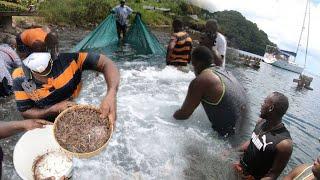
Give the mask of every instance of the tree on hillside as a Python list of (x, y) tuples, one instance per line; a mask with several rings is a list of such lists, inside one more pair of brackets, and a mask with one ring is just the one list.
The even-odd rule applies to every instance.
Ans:
[(263, 31), (258, 28), (257, 24), (254, 23), (248, 20), (240, 13), (236, 11), (222, 11), (213, 13), (214, 17), (216, 18), (220, 25), (220, 31), (226, 36), (228, 40), (229, 46), (240, 49), (246, 51), (261, 55), (263, 55), (265, 50), (266, 45), (276, 45), (268, 39), (268, 35)]

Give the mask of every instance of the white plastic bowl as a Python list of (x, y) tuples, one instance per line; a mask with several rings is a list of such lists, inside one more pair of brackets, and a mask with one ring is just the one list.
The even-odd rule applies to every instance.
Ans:
[[(15, 169), (19, 176), (24, 180), (33, 180), (33, 176), (32, 167), (34, 162), (36, 158), (48, 152), (57, 151), (61, 151), (60, 147), (54, 138), (53, 131), (53, 125), (49, 125), (42, 129), (35, 129), (27, 132), (20, 138), (15, 147), (13, 154), (13, 161)], [(70, 177), (72, 172), (72, 168), (70, 169), (66, 169), (66, 174), (65, 172), (66, 177)]]

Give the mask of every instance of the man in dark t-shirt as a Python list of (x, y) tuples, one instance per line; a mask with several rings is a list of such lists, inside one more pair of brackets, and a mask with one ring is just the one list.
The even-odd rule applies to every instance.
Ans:
[(290, 158), (292, 153), (293, 145), (291, 137), (289, 132), (286, 128), (282, 121), (282, 117), (286, 112), (289, 106), (288, 98), (282, 94), (278, 92), (274, 92), (266, 98), (261, 108), (261, 115), (260, 113), (261, 120), (259, 120), (251, 136), (251, 140), (243, 144), (239, 151), (244, 152), (239, 164), (235, 165), (237, 171), (243, 176), (251, 177), (254, 179), (276, 179), (281, 173), (286, 166)]

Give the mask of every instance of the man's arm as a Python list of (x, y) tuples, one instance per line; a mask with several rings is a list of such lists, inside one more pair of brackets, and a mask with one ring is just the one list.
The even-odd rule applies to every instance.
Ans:
[(101, 111), (101, 117), (103, 118), (108, 116), (113, 124), (116, 119), (116, 97), (120, 80), (120, 74), (117, 67), (116, 66), (109, 58), (103, 55), (100, 55), (100, 56), (97, 67), (98, 67), (98, 71), (102, 72), (104, 75), (107, 85), (107, 93), (103, 101), (102, 102), (100, 107)]
[(0, 125), (0, 139), (8, 137), (13, 135), (19, 132), (30, 130), (37, 128), (41, 128), (45, 126), (43, 125), (51, 124), (48, 122), (43, 120), (35, 119), (32, 119), (28, 120), (15, 121), (5, 122), (1, 122)]
[(171, 55), (172, 55), (173, 51), (177, 41), (177, 38), (175, 36), (171, 36), (171, 38), (168, 45), (167, 50), (166, 60), (167, 64), (169, 63)]
[(49, 117), (53, 117), (57, 116), (64, 110), (74, 105), (76, 105), (76, 103), (69, 101), (62, 101), (50, 107), (42, 109), (33, 107), (23, 112), (21, 112), (22, 116), (26, 119), (46, 119)]
[(133, 13), (138, 13), (134, 11), (133, 12), (132, 8), (131, 8), (128, 6), (126, 6), (129, 12), (129, 15)]
[(248, 147), (250, 143), (250, 140), (249, 140), (245, 142), (236, 149), (238, 152), (243, 152), (247, 151)]
[(302, 172), (304, 172), (302, 171), (310, 165), (305, 164), (301, 164), (303, 165), (300, 165), (291, 171), (288, 175), (283, 178), (283, 180), (292, 180)]
[(291, 140), (283, 140), (283, 141), (279, 143), (276, 147), (277, 153), (271, 169), (270, 170), (265, 176), (262, 180), (273, 180), (278, 178), (278, 177), (286, 166), (291, 156), (293, 147), (292, 142)]
[(185, 100), (181, 108), (174, 113), (174, 118), (178, 120), (184, 120), (189, 118), (200, 103), (203, 93), (203, 87), (204, 87), (200, 80), (196, 78), (191, 82), (189, 86), (187, 95)]
[(116, 97), (120, 80), (120, 74), (117, 67), (116, 66), (107, 56), (101, 54), (89, 53), (79, 53), (78, 59), (78, 63), (79, 67), (83, 70), (92, 70), (103, 73), (104, 75), (107, 86), (107, 93), (100, 105), (101, 117), (102, 118), (108, 117), (111, 123), (114, 123), (116, 119)]

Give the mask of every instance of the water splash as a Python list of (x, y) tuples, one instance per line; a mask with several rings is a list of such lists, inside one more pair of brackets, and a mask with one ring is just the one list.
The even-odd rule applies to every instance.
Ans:
[[(224, 150), (230, 146), (225, 142), (218, 139), (217, 134), (212, 131), (210, 123), (206, 116), (202, 107), (198, 108), (190, 119), (186, 121), (177, 121), (172, 118), (173, 112), (180, 107), (184, 99), (188, 85), (195, 75), (191, 71), (187, 73), (180, 71), (173, 67), (160, 68), (148, 66), (143, 64), (132, 63), (130, 68), (130, 63), (125, 63), (127, 68), (121, 70), (121, 83), (118, 95), (118, 114), (117, 127), (106, 151), (100, 155), (89, 160), (76, 160), (74, 175), (75, 179), (87, 179), (91, 177), (95, 177), (95, 179), (107, 179), (111, 178), (122, 179), (200, 179), (208, 178), (212, 179), (224, 179), (231, 176), (230, 169), (227, 160), (223, 160), (219, 157)], [(82, 93), (77, 101), (80, 103), (90, 103), (98, 105), (105, 93), (105, 83), (102, 75), (89, 74), (85, 79)]]

